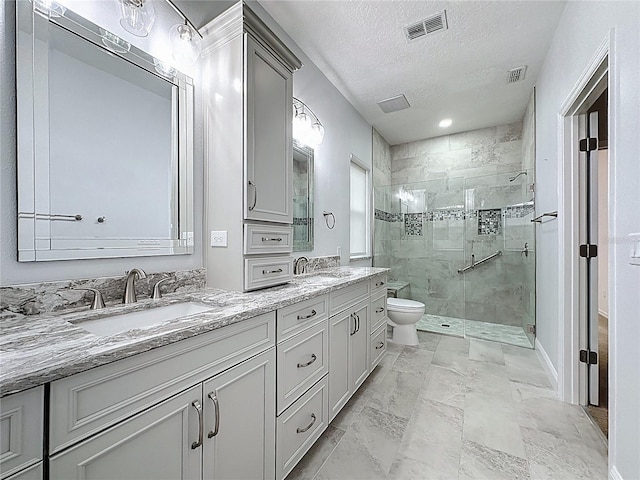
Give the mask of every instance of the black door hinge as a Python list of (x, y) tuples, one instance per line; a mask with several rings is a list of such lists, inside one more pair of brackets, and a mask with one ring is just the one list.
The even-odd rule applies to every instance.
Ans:
[(594, 364), (594, 365), (598, 363), (598, 357), (597, 352), (590, 351), (586, 350), (580, 350), (579, 355), (580, 362), (590, 364)]
[(579, 143), (579, 151), (581, 152), (585, 152), (597, 150), (598, 146), (598, 139), (596, 138), (591, 137), (589, 138), (585, 138), (580, 140)]
[(597, 257), (597, 245), (593, 244), (581, 244), (579, 247), (579, 253), (580, 257), (589, 258)]

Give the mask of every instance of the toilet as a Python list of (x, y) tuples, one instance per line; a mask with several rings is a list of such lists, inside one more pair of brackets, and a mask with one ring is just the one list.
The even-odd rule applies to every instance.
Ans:
[(388, 323), (393, 329), (392, 343), (414, 346), (412, 345), (418, 345), (418, 338), (416, 328), (416, 324), (421, 318), (425, 310), (425, 305), (420, 302), (406, 299), (394, 298), (387, 298), (387, 305)]

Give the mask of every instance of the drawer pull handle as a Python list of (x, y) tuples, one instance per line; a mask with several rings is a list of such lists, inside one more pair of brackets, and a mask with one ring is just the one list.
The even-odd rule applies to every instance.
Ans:
[(317, 359), (316, 355), (314, 354), (311, 355), (311, 360), (308, 362), (303, 364), (299, 363), (297, 364), (297, 368), (302, 368), (307, 367), (314, 363)]
[(279, 273), (283, 272), (283, 269), (281, 268), (274, 270), (263, 270), (262, 273), (265, 274), (270, 274)]
[(274, 238), (268, 237), (262, 237), (262, 242), (281, 242), (283, 239), (279, 237), (272, 237)]
[(384, 312), (385, 308), (384, 310), (384, 307), (381, 307), (377, 309), (376, 308), (375, 313), (380, 313)]
[(220, 410), (216, 392), (214, 391), (210, 393), (209, 392), (208, 397), (212, 402), (214, 406), (215, 410), (215, 419), (214, 430), (209, 432), (207, 436), (211, 438), (217, 435), (219, 431), (220, 415)]
[(384, 342), (380, 342), (378, 346), (375, 347), (375, 349), (380, 349), (384, 347)]
[(191, 404), (196, 410), (198, 414), (199, 430), (198, 441), (192, 443), (191, 449), (195, 449), (201, 446), (203, 441), (203, 431), (204, 427), (203, 422), (202, 406), (198, 400), (194, 400)]
[(297, 318), (297, 320), (303, 320), (308, 319), (313, 317), (318, 314), (317, 313), (315, 310), (312, 310), (310, 314), (305, 316), (298, 315)]
[(385, 283), (385, 282), (380, 281), (382, 282), (378, 282), (374, 285), (377, 287), (380, 287), (386, 284)]
[(311, 415), (312, 419), (311, 423), (305, 428), (297, 428), (296, 431), (298, 433), (303, 433), (307, 431), (315, 424), (316, 420), (316, 416), (313, 412)]

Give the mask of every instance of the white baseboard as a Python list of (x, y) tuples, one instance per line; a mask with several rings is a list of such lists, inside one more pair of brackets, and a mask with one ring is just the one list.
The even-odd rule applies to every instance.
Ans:
[(558, 390), (558, 375), (557, 371), (553, 365), (548, 355), (536, 337), (535, 342), (535, 350), (543, 366), (551, 384), (555, 392), (559, 391)]
[(623, 480), (623, 478), (617, 470), (618, 469), (614, 466), (610, 468), (609, 475), (609, 479), (612, 480)]

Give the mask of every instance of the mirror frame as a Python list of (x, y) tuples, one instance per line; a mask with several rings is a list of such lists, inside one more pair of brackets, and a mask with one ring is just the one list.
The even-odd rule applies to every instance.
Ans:
[[(99, 26), (68, 9), (60, 17), (38, 8), (38, 1), (16, 1), (16, 63), (17, 125), (18, 149), (17, 153), (18, 233), (18, 258), (20, 262), (189, 254), (194, 252), (193, 185), (193, 141), (194, 95), (193, 79), (178, 71), (172, 71), (169, 77), (155, 68), (159, 60), (131, 44), (128, 52), (121, 54), (105, 47)], [(60, 215), (50, 211), (49, 190), (49, 82), (47, 49), (36, 48), (36, 41), (44, 41), (48, 46), (50, 23), (89, 42), (113, 56), (132, 64), (172, 84), (174, 110), (178, 113), (172, 120), (172, 131), (171, 174), (172, 178), (171, 197), (171, 239), (82, 239), (77, 241), (80, 245), (52, 249), (50, 222)], [(31, 33), (31, 45), (24, 50), (20, 47), (19, 32)], [(35, 187), (43, 184), (48, 186), (43, 189)]]
[(307, 216), (306, 220), (307, 226), (307, 240), (300, 240), (295, 238), (295, 226), (294, 224), (293, 252), (308, 252), (314, 250), (314, 151), (311, 147), (301, 144), (294, 139), (293, 143), (294, 157), (296, 153), (303, 155), (307, 158)]

